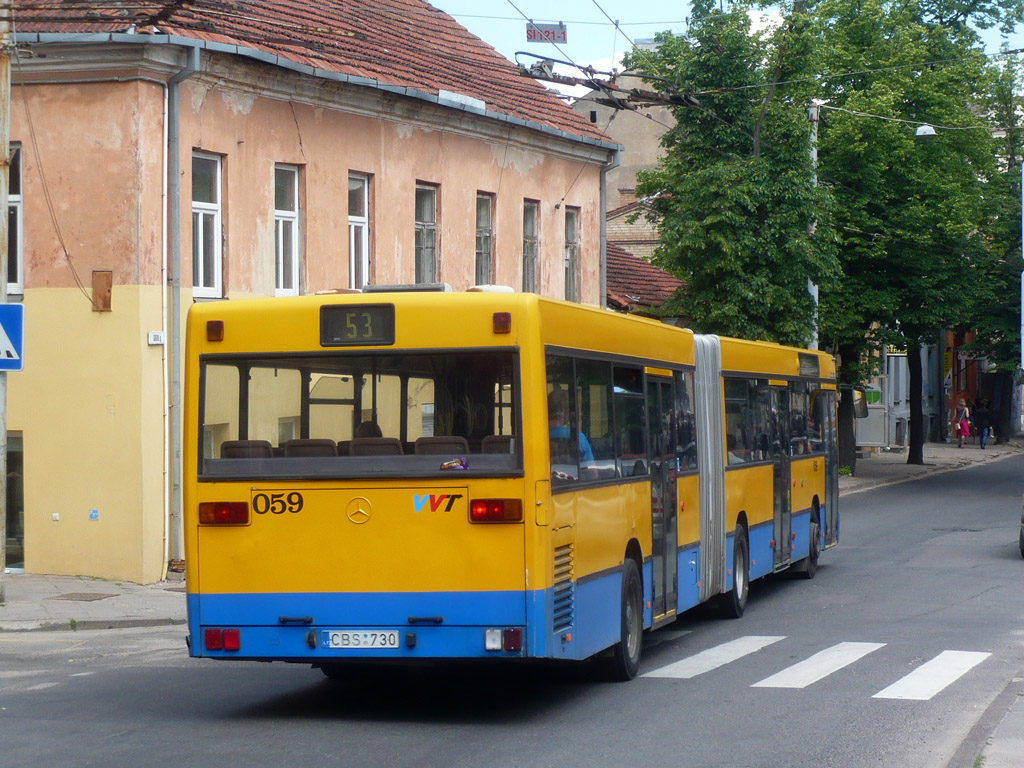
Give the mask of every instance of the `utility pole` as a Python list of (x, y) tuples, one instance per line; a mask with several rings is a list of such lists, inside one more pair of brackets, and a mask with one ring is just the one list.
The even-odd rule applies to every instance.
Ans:
[[(8, 266), (8, 214), (10, 146), (10, 104), (11, 82), (10, 59), (10, 20), (8, 15), (0, 15), (0, 304), (7, 304)], [(0, 370), (0, 604), (6, 601), (7, 521), (7, 373)], [(9, 7), (1, 14), (7, 14), (11, 12)]]
[[(817, 169), (817, 145), (819, 114), (820, 108), (818, 104), (812, 101), (807, 108), (808, 117), (811, 125), (810, 132), (810, 158), (812, 173), (812, 186), (816, 188), (818, 184)], [(818, 349), (818, 308), (819, 294), (818, 287), (808, 276), (807, 281), (807, 287), (813, 303), (812, 332), (812, 337), (809, 349)], [(809, 234), (813, 236), (816, 226), (816, 222), (812, 222), (809, 227)]]

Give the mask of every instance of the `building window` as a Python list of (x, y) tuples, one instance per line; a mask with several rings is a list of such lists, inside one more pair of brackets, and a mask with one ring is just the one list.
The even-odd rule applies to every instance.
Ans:
[(12, 144), (10, 150), (11, 161), (9, 170), (8, 247), (8, 294), (22, 294), (24, 290), (24, 274), (22, 228), (23, 219), (21, 169), (21, 160), (22, 154), (20, 146)]
[(537, 269), (539, 219), (539, 202), (526, 200), (524, 204), (523, 227), (523, 292), (537, 292), (538, 280)]
[(476, 253), (475, 284), (484, 285), (492, 283), (492, 247), (493, 225), (493, 196), (486, 193), (478, 193), (476, 200)]
[(437, 186), (417, 185), (415, 196), (415, 283), (433, 283), (437, 281)]
[(222, 296), (222, 244), (221, 157), (195, 153), (192, 162), (193, 274), (193, 296), (206, 297), (218, 298)]
[(369, 177), (365, 175), (351, 174), (349, 178), (348, 218), (349, 238), (349, 288), (360, 289), (370, 282), (369, 273)]
[(579, 209), (568, 207), (565, 211), (565, 242), (564, 249), (565, 271), (565, 298), (570, 301), (579, 301)]
[(299, 170), (296, 166), (278, 165), (275, 169), (275, 296), (293, 296), (299, 294), (299, 202), (298, 198), (299, 180)]

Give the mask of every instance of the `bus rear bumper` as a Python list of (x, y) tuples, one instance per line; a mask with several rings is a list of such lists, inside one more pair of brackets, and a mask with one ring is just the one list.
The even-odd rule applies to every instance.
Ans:
[(305, 662), (314, 664), (353, 659), (521, 658), (527, 656), (526, 603), (524, 592), (449, 596), (425, 595), (283, 595), (229, 594), (187, 596), (191, 656), (222, 659)]

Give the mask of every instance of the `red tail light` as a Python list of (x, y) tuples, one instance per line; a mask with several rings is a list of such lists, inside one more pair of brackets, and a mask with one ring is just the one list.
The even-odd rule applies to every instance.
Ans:
[(206, 525), (220, 524), (235, 525), (244, 525), (249, 523), (249, 504), (245, 502), (204, 502), (199, 504), (199, 523)]
[(220, 629), (213, 629), (209, 628), (205, 630), (204, 637), (204, 643), (206, 650), (223, 650), (223, 631)]
[(470, 501), (470, 517), (472, 522), (481, 523), (519, 522), (523, 520), (522, 500), (518, 499), (475, 499)]
[(240, 650), (240, 631), (237, 629), (223, 629), (223, 649), (226, 651), (236, 651)]
[(508, 652), (517, 652), (522, 650), (522, 632), (520, 628), (507, 628), (503, 630), (503, 649)]
[(225, 629), (217, 628), (207, 628), (204, 632), (204, 641), (205, 649), (209, 651), (236, 651), (240, 650), (240, 630), (236, 628)]

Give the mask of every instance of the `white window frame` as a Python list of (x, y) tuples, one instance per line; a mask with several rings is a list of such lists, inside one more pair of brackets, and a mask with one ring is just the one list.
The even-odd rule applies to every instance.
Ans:
[(349, 208), (348, 223), (349, 247), (349, 289), (359, 289), (370, 283), (369, 272), (369, 239), (370, 221), (369, 198), (370, 176), (367, 174), (349, 173), (349, 195), (352, 195), (351, 186), (353, 182), (360, 182), (362, 186), (361, 190), (363, 215), (354, 215)]
[(24, 259), (23, 194), (24, 178), (22, 160), (23, 155), (20, 144), (11, 143), (10, 147), (11, 171), (17, 168), (17, 176), (19, 181), (16, 193), (13, 186), (9, 187), (8, 203), (9, 207), (8, 222), (15, 220), (16, 234), (11, 238), (9, 225), (8, 258), (8, 278), (13, 267), (15, 274), (15, 280), (8, 279), (7, 289), (9, 295), (22, 295), (24, 291)]
[[(415, 220), (414, 267), (414, 282), (418, 284), (430, 284), (438, 281), (439, 263), (439, 205), (440, 187), (435, 185), (417, 183), (415, 192), (428, 191), (433, 195), (433, 221), (421, 221), (417, 217)], [(424, 243), (428, 233), (432, 236), (431, 255), (432, 262), (428, 264), (423, 263), (427, 247)], [(418, 217), (418, 209), (413, 216)], [(427, 267), (431, 268), (428, 273)]]
[[(212, 161), (216, 163), (215, 178), (215, 202), (211, 203), (192, 200), (193, 235), (193, 251), (192, 255), (193, 273), (193, 296), (199, 298), (219, 298), (223, 296), (222, 282), (223, 260), (222, 197), (222, 175), (223, 165), (221, 156), (198, 152), (193, 152), (193, 160), (199, 159)], [(197, 221), (211, 220), (214, 235), (213, 242), (212, 275), (202, 275), (202, 266), (206, 260), (203, 250), (203, 239), (196, 237), (197, 231), (196, 227)]]
[[(565, 296), (566, 300), (577, 302), (580, 300), (579, 282), (580, 220), (580, 209), (576, 207), (565, 207), (565, 242), (564, 246), (565, 268)], [(573, 223), (570, 227), (570, 218)]]
[[(483, 192), (477, 192), (476, 201), (476, 225), (474, 278), (476, 284), (489, 284), (493, 282), (494, 264), (494, 248), (493, 244), (494, 236), (494, 226), (495, 194)], [(485, 199), (488, 205), (488, 212), (486, 226), (482, 228), (479, 219), (479, 206)]]
[[(526, 199), (523, 206), (523, 255), (522, 272), (523, 280), (522, 289), (524, 293), (537, 293), (539, 284), (540, 212), (540, 206), (539, 201)], [(530, 207), (534, 211), (532, 232), (527, 232), (527, 211)]]
[[(275, 244), (275, 296), (299, 296), (299, 266), (301, 261), (299, 229), (300, 225), (299, 196), (299, 166), (279, 164), (274, 166)], [(276, 208), (276, 177), (279, 172), (289, 173), (293, 176), (292, 193), (292, 210), (284, 210)], [(285, 259), (285, 244), (290, 245), (292, 258), (289, 273), (291, 288), (284, 287)], [(285, 233), (289, 223), (291, 224), (290, 237)]]

